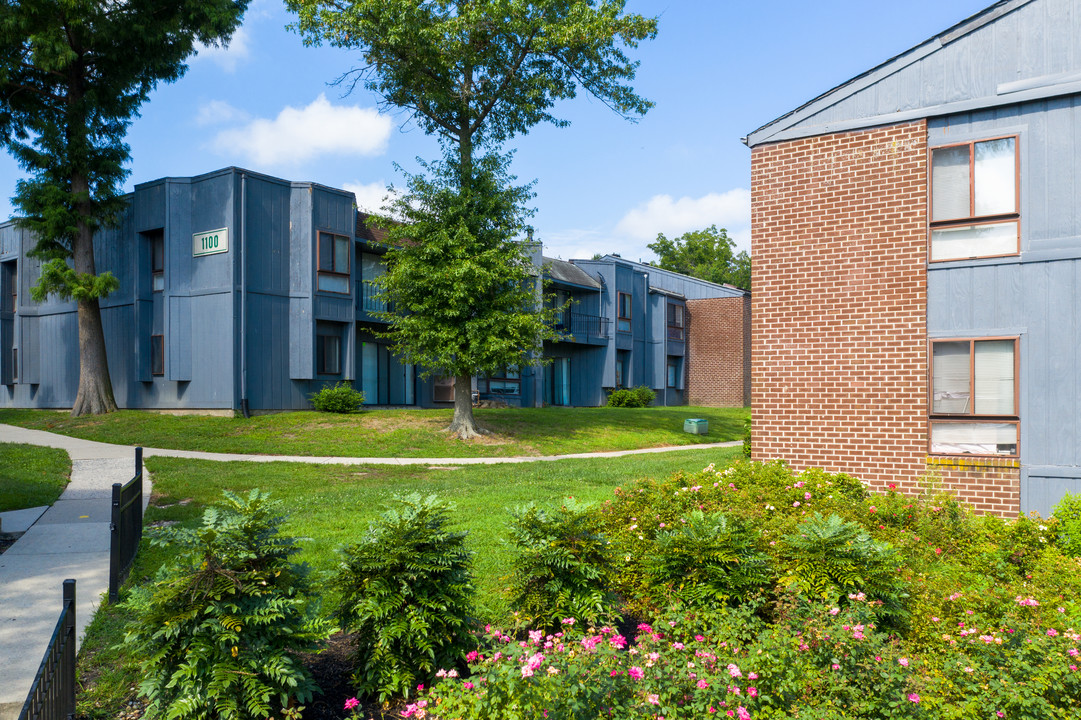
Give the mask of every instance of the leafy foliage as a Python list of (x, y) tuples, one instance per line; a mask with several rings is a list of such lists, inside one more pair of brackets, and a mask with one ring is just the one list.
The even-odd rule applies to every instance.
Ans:
[(470, 554), (464, 547), (466, 533), (447, 530), (449, 505), (433, 496), (422, 497), (415, 493), (399, 497), (368, 530), (362, 540), (344, 549), (344, 561), (333, 583), (342, 598), (336, 614), (343, 628), (355, 634), (354, 683), (359, 692), (377, 694), (381, 700), (395, 694), (409, 696), (418, 683), (428, 683), (438, 669), (455, 666), (469, 648), (473, 589)]
[(645, 386), (640, 386), (633, 388), (620, 388), (615, 390), (609, 395), (607, 403), (608, 407), (615, 407), (638, 408), (648, 407), (655, 399), (656, 395), (653, 390)]
[(738, 522), (731, 522), (721, 513), (704, 514), (701, 510), (693, 510), (685, 520), (657, 533), (653, 552), (646, 561), (647, 592), (651, 592), (657, 605), (664, 607), (676, 599), (692, 607), (729, 602), (739, 603), (768, 584), (771, 579), (768, 557), (757, 549), (757, 537)]
[(511, 541), (518, 553), (513, 562), (512, 584), (509, 589), (512, 605), (520, 611), (526, 623), (549, 627), (558, 626), (563, 619), (572, 618), (589, 623), (597, 623), (611, 618), (614, 614), (615, 597), (610, 588), (612, 556), (608, 539), (596, 529), (596, 521), (586, 508), (569, 499), (559, 509), (546, 510), (533, 504), (514, 510), (509, 526)]
[(1053, 516), (1056, 520), (1059, 533), (1059, 542), (1063, 550), (1073, 556), (1081, 556), (1081, 493), (1067, 493), (1053, 509)]
[(173, 561), (162, 567), (151, 584), (134, 588), (125, 604), (135, 615), (125, 640), (143, 659), (139, 692), (150, 701), (149, 711), (169, 719), (241, 719), (297, 715), (302, 708), (292, 705), (309, 701), (317, 689), (296, 652), (313, 651), (332, 633), (332, 623), (317, 618), (315, 607), (307, 603), (310, 590), (306, 567), (288, 561), (298, 550), (294, 539), (278, 534), (283, 521), (266, 494), (254, 489), (244, 499), (226, 491), (224, 505), (206, 509), (200, 528), (166, 528), (151, 537), (153, 545), (182, 549)]
[(352, 385), (345, 381), (341, 381), (332, 386), (325, 386), (310, 397), (313, 406), (317, 411), (335, 413), (354, 413), (363, 405), (365, 397), (363, 393), (354, 389)]
[(749, 290), (751, 286), (751, 259), (745, 250), (734, 254), (735, 243), (723, 228), (718, 230), (715, 224), (703, 230), (688, 232), (671, 241), (663, 234), (658, 234), (656, 241), (647, 246), (659, 257), (656, 266), (719, 284), (729, 284), (736, 287)]

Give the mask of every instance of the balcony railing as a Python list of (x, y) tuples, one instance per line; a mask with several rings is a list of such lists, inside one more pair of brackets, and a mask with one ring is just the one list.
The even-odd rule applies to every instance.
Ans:
[(361, 310), (367, 313), (385, 312), (388, 308), (388, 304), (377, 297), (377, 291), (370, 282), (359, 281), (357, 295), (359, 299), (359, 305)]
[(601, 316), (569, 311), (564, 312), (554, 328), (558, 331), (566, 335), (577, 337), (607, 338), (609, 334), (609, 319)]

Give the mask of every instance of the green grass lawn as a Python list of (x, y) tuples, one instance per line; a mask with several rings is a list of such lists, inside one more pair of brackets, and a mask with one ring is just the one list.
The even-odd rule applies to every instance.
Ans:
[[(217, 502), (226, 488), (243, 494), (255, 486), (271, 492), (289, 516), (284, 531), (301, 539), (302, 552), (296, 558), (310, 564), (317, 575), (315, 586), (324, 585), (317, 576), (332, 573), (338, 565), (337, 549), (359, 538), (395, 493), (433, 493), (456, 504), (453, 516), (456, 529), (468, 531), (467, 545), (474, 553), (479, 618), (495, 622), (505, 619), (508, 609), (500, 591), (509, 572), (512, 551), (504, 542), (509, 509), (532, 502), (549, 503), (570, 496), (582, 501), (602, 501), (612, 497), (614, 489), (640, 478), (663, 477), (680, 470), (697, 471), (712, 462), (720, 464), (742, 453), (740, 447), (672, 452), (607, 459), (577, 459), (528, 463), (447, 467), (366, 465), (358, 466), (203, 461), (158, 457), (146, 459), (155, 494), (146, 515), (147, 524), (165, 521), (198, 522), (206, 505)], [(89, 628), (80, 657), (79, 717), (110, 718), (131, 698), (130, 688), (137, 678), (134, 662), (116, 642), (124, 636), (126, 617), (124, 610), (107, 604), (99, 610)], [(167, 558), (167, 549), (153, 548), (144, 542), (128, 583), (148, 579)], [(335, 598), (324, 597), (324, 612), (328, 612)]]
[(71, 464), (67, 453), (62, 450), (21, 444), (0, 443), (0, 512), (50, 505), (59, 497), (70, 478)]
[[(103, 442), (150, 447), (235, 453), (364, 457), (493, 457), (550, 455), (684, 445), (740, 439), (750, 410), (743, 408), (680, 407), (622, 408), (519, 408), (475, 410), (478, 423), (492, 434), (468, 443), (447, 437), (443, 429), (449, 425), (452, 411), (417, 409), (369, 410), (352, 416), (304, 411), (257, 416), (250, 419), (204, 416), (175, 416), (142, 411), (121, 411), (106, 415), (71, 418), (66, 412), (0, 409), (0, 422)], [(710, 422), (708, 435), (683, 433), (683, 420), (702, 417)]]

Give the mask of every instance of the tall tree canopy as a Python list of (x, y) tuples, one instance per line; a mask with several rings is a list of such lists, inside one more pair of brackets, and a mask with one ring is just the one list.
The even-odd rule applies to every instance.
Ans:
[[(656, 19), (625, 13), (622, 0), (288, 0), (286, 5), (299, 14), (296, 27), (309, 44), (324, 43), (360, 51), (363, 63), (338, 79), (352, 87), (360, 83), (383, 98), (386, 105), (405, 111), (425, 132), (439, 136), (447, 156), (442, 168), (455, 174), (452, 185), (462, 196), (458, 206), (471, 212), (483, 210), (468, 195), (472, 183), (498, 181), (500, 174), (474, 171), (474, 156), (478, 149), (494, 153), (506, 141), (545, 121), (562, 127), (568, 123), (553, 114), (554, 105), (583, 90), (625, 118), (635, 119), (653, 106), (630, 87), (638, 65), (624, 52), (656, 34)], [(459, 291), (445, 295), (447, 313), (481, 313), (485, 285), (469, 286), (481, 276), (507, 270), (499, 265), (511, 250), (495, 248), (511, 240), (483, 230), (488, 218), (452, 212), (453, 222), (438, 233), (416, 238), (419, 243), (438, 237), (440, 253), (452, 253), (454, 244), (441, 242), (465, 228), (474, 245), (476, 261), (491, 263), (483, 273), (462, 272)], [(465, 438), (477, 432), (469, 401), (470, 384), (455, 381), (455, 415), (450, 430)], [(398, 332), (400, 346), (410, 348), (409, 325), (402, 323)], [(520, 358), (539, 348), (540, 335), (520, 347)], [(433, 251), (428, 260), (436, 271), (446, 258)], [(515, 315), (496, 315), (489, 316), (491, 323), (510, 323)], [(392, 292), (395, 277), (392, 273), (385, 286)], [(488, 342), (481, 333), (470, 342)]]
[(186, 72), (185, 60), (199, 43), (226, 43), (240, 22), (249, 0), (0, 0), (0, 139), (31, 178), (18, 182), (14, 203), (23, 216), (20, 223), (34, 232), (37, 241), (33, 254), (44, 261), (41, 279), (33, 293), (40, 300), (50, 293), (77, 300), (80, 378), (72, 415), (115, 411), (98, 300), (117, 287), (112, 273), (97, 274), (93, 252), (94, 231), (114, 224), (125, 203), (119, 191), (129, 172), (124, 166), (130, 155), (123, 137), (141, 105), (158, 82), (173, 82)]
[(751, 259), (745, 250), (734, 254), (735, 243), (723, 228), (719, 230), (714, 224), (703, 230), (688, 232), (673, 240), (669, 240), (663, 233), (658, 234), (656, 241), (647, 245), (659, 258), (654, 264), (660, 268), (677, 272), (720, 284), (726, 283), (744, 289), (750, 289), (751, 277)]

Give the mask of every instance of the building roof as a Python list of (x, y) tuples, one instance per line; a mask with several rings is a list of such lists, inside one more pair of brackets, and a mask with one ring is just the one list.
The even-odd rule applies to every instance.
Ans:
[(1081, 93), (1081, 56), (1076, 39), (1081, 36), (1081, 14), (1076, 11), (1076, 0), (1001, 0), (922, 43), (849, 80), (748, 134), (744, 141), (750, 147), (766, 143), (898, 123), (1057, 96)]
[(357, 211), (356, 216), (356, 227), (355, 234), (356, 238), (375, 245), (388, 245), (387, 234), (384, 229), (376, 227), (369, 227), (367, 221), (373, 215), (361, 211)]
[(596, 289), (601, 289), (600, 283), (582, 269), (570, 262), (547, 257), (543, 257), (546, 273), (553, 281)]

